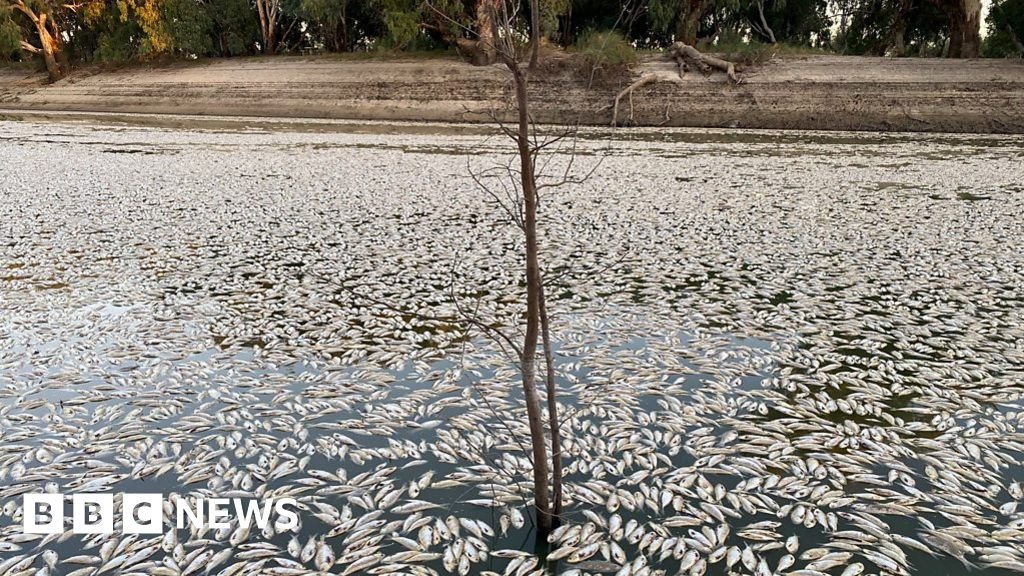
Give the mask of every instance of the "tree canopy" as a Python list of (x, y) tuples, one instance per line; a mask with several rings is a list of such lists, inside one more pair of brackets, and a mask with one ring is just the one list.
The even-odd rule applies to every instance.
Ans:
[[(0, 59), (42, 58), (54, 79), (60, 77), (69, 62), (136, 61), (164, 57), (225, 57), (267, 53), (346, 52), (377, 49), (408, 50), (451, 49), (486, 33), (483, 13), (493, 0), (80, 0), (0, 0)], [(531, 17), (536, 10), (540, 32), (549, 42), (569, 46), (590, 31), (615, 30), (636, 47), (663, 47), (678, 39), (688, 43), (782, 43), (849, 54), (890, 55), (978, 56), (981, 49), (980, 27), (987, 25), (986, 56), (1014, 56), (1024, 52), (1020, 39), (1024, 24), (1024, 0), (995, 0), (986, 23), (980, 23), (980, 0), (539, 0), (535, 9), (525, 0), (519, 13), (523, 34), (528, 37)]]

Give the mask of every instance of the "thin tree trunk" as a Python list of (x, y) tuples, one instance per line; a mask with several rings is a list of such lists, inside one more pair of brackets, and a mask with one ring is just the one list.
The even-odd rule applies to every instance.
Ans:
[(542, 338), (546, 372), (546, 390), (551, 442), (552, 478), (552, 513), (555, 525), (560, 523), (563, 510), (562, 495), (562, 464), (561, 441), (559, 413), (557, 403), (557, 388), (555, 378), (554, 360), (550, 336), (550, 330), (549, 319), (546, 306), (546, 295), (543, 285), (541, 285), (539, 305)]
[(539, 0), (530, 0), (531, 38), (531, 56), (529, 66), (530, 70), (536, 70), (539, 64), (540, 32), (540, 4)]
[(529, 121), (527, 80), (513, 55), (505, 55), (506, 63), (513, 73), (518, 109), (518, 129), (517, 142), (521, 165), (522, 192), (524, 199), (524, 230), (526, 242), (527, 308), (527, 318), (522, 355), (522, 381), (527, 410), (532, 443), (535, 504), (537, 511), (539, 535), (546, 535), (553, 528), (549, 500), (547, 455), (540, 402), (536, 386), (536, 356), (540, 324), (540, 301), (542, 286), (539, 265), (539, 254), (537, 232), (537, 193), (532, 153), (529, 140)]
[(263, 0), (255, 0), (259, 20), (261, 39), (263, 44), (262, 51), (266, 52), (267, 34), (267, 16)]
[(776, 44), (777, 42), (774, 32), (767, 22), (764, 14), (763, 5), (764, 4), (763, 0), (757, 0), (757, 7), (762, 28), (765, 32), (771, 44)]
[(339, 52), (345, 52), (349, 51), (349, 35), (347, 17), (347, 1), (342, 3), (341, 24), (341, 32), (342, 36), (340, 48)]

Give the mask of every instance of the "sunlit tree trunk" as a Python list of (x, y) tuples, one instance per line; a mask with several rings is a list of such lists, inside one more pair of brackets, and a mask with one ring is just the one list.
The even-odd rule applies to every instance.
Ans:
[(55, 81), (63, 77), (64, 73), (58, 59), (60, 58), (62, 50), (62, 44), (57, 34), (51, 34), (46, 22), (47, 16), (43, 14), (37, 27), (37, 31), (39, 35), (42, 48), (42, 52), (50, 81)]
[(50, 82), (55, 82), (63, 77), (66, 72), (63, 51), (63, 44), (58, 26), (46, 12), (37, 12), (25, 4), (23, 0), (18, 0), (12, 6), (27, 17), (32, 23), (40, 40), (40, 46), (38, 47), (23, 39), (20, 43), (21, 48), (28, 52), (41, 55), (44, 60)]

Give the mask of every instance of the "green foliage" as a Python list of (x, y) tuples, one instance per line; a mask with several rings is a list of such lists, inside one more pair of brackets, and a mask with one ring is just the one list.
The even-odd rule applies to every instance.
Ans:
[(300, 0), (297, 7), (297, 13), (304, 20), (310, 23), (310, 34), (316, 36), (312, 41), (314, 45), (323, 44), (330, 50), (336, 52), (346, 50), (350, 42), (349, 20), (348, 16), (349, 0)]
[[(763, 0), (762, 8), (765, 20), (775, 36), (777, 43), (785, 43), (791, 46), (822, 46), (830, 37), (832, 24), (828, 15), (828, 0)], [(750, 39), (756, 41), (771, 42), (767, 31), (757, 32), (762, 27), (757, 0), (742, 0), (736, 10), (726, 10), (721, 17), (725, 28), (734, 34), (750, 29)]]
[(430, 50), (452, 43), (461, 35), (462, 27), (472, 25), (461, 0), (432, 0), (428, 3), (422, 0), (370, 0), (380, 15), (382, 26), (382, 36), (380, 40), (380, 47), (395, 50), (419, 51)]
[(832, 42), (837, 51), (860, 55), (883, 55), (890, 52), (898, 42), (896, 37), (901, 29), (906, 54), (935, 55), (940, 52), (948, 34), (947, 17), (935, 2), (908, 2), (909, 10), (902, 10), (901, 0), (845, 0), (853, 14), (845, 29), (841, 29)]
[(419, 33), (419, 23), (418, 12), (398, 9), (384, 12), (384, 22), (387, 32), (387, 36), (384, 41), (387, 47), (397, 49), (414, 48), (414, 43)]
[[(541, 35), (560, 44), (574, 46), (578, 57), (569, 64), (583, 63), (590, 70), (630, 65), (636, 58), (634, 46), (659, 50), (674, 39), (714, 39), (714, 49), (742, 62), (759, 63), (772, 55), (821, 48), (856, 54), (896, 54), (933, 55), (941, 52), (950, 23), (939, 2), (928, 0), (761, 0), (599, 0), (539, 0)], [(260, 41), (258, 19), (250, 0), (85, 0), (69, 10), (61, 0), (25, 0), (35, 10), (49, 14), (52, 22), (59, 23), (67, 54), (78, 60), (122, 62), (171, 55), (189, 57), (246, 55), (255, 53)], [(348, 0), (283, 0), (279, 32), (287, 49), (311, 49), (344, 52), (380, 48), (421, 53), (449, 51), (458, 39), (474, 36), (476, 0)], [(1013, 56), (1022, 50), (1018, 41), (1024, 32), (1024, 0), (994, 0), (987, 21), (989, 32), (983, 51), (988, 56)], [(10, 0), (0, 0), (0, 59), (32, 58), (20, 49), (19, 40), (37, 43), (36, 32), (28, 19), (10, 9)], [(526, 0), (519, 0), (516, 41), (525, 41), (531, 15)], [(779, 43), (768, 45), (758, 43), (768, 39), (758, 9)]]
[(648, 8), (648, 16), (652, 31), (662, 36), (666, 42), (673, 36), (677, 34), (682, 19), (689, 8), (689, 0), (649, 0), (647, 4)]
[(637, 61), (637, 55), (635, 49), (621, 33), (616, 31), (598, 31), (590, 30), (581, 35), (575, 46), (578, 57), (591, 68), (602, 68), (606, 69), (632, 65)]
[(549, 39), (555, 39), (559, 31), (559, 19), (567, 14), (571, 6), (571, 0), (539, 0), (541, 16), (540, 19), (541, 35)]
[(1024, 0), (997, 0), (992, 4), (987, 18), (988, 34), (983, 45), (983, 55), (990, 57), (1018, 57), (1023, 56), (1020, 43), (1024, 43)]
[(118, 63), (171, 55), (191, 57), (202, 56), (232, 56), (252, 53), (259, 33), (255, 14), (248, 0), (90, 0), (73, 15), (76, 19), (69, 49), (74, 56), (83, 60)]
[(662, 43), (667, 43), (673, 40), (680, 40), (691, 42), (697, 37), (708, 31), (709, 16), (719, 11), (734, 12), (740, 7), (740, 0), (647, 0), (648, 17), (652, 32), (658, 35)]
[(213, 34), (214, 54), (222, 56), (235, 56), (255, 53), (256, 44), (260, 37), (257, 19), (248, 0), (212, 0), (206, 5), (213, 24)]
[(80, 25), (89, 27), (90, 33), (75, 37), (75, 52), (90, 54), (94, 60), (102, 62), (123, 62), (159, 56), (170, 52), (172, 41), (162, 15), (163, 0), (92, 0), (82, 7)]
[(20, 47), (21, 32), (20, 28), (14, 21), (8, 12), (10, 11), (0, 4), (0, 60), (8, 60), (11, 56), (19, 51)]
[(213, 38), (213, 20), (203, 5), (194, 0), (165, 0), (162, 6), (162, 18), (170, 40), (171, 51), (177, 54), (189, 56), (206, 56), (215, 54)]
[(116, 2), (93, 1), (87, 4), (84, 10), (84, 24), (88, 25), (95, 34), (94, 45), (88, 47), (92, 59), (99, 62), (125, 62), (136, 58), (139, 53), (139, 39), (144, 36), (144, 32), (135, 21), (122, 12), (123, 6)]

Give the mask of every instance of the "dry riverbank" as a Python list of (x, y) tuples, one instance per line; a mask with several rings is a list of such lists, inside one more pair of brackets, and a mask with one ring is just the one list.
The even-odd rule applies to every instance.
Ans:
[[(16, 69), (0, 69), (0, 107), (9, 118), (25, 111), (62, 111), (220, 115), (461, 122), (489, 122), (493, 113), (506, 117), (510, 104), (509, 80), (502, 67), (474, 67), (454, 59), (402, 60), (357, 60), (326, 57), (279, 57), (219, 60), (107, 71), (85, 68), (56, 84), (46, 85), (41, 75)], [(1024, 63), (1018, 60), (946, 60), (813, 56), (780, 58), (743, 74), (741, 85), (731, 85), (720, 75), (687, 74), (682, 84), (655, 84), (635, 91), (633, 118), (639, 125), (860, 130), (1024, 133)], [(633, 76), (590, 89), (572, 73), (547, 74), (533, 83), (534, 114), (539, 121), (606, 125), (612, 116), (609, 106), (616, 91), (641, 74), (656, 70), (672, 70), (669, 64), (650, 60), (638, 67)]]

